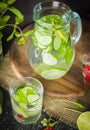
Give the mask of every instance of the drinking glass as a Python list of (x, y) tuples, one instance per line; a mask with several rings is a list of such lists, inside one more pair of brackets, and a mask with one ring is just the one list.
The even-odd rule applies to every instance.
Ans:
[(42, 106), (43, 94), (44, 90), (43, 86), (40, 81), (34, 78), (30, 77), (22, 77), (24, 78), (17, 79), (11, 83), (9, 90), (10, 95), (11, 99), (11, 101), (14, 117), (19, 123), (26, 124), (32, 124), (38, 121), (41, 115), (42, 110)]

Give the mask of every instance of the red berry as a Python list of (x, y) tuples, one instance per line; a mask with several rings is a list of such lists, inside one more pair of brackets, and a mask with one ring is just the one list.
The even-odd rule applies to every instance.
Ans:
[(90, 81), (90, 66), (88, 65), (87, 65), (83, 68), (82, 72), (83, 76), (87, 79), (86, 80)]
[(90, 65), (85, 65), (86, 70), (89, 71), (90, 71)]
[(49, 126), (48, 125), (48, 130), (53, 130), (53, 127)]
[(19, 114), (18, 115), (17, 114), (18, 118), (23, 118), (23, 115)]

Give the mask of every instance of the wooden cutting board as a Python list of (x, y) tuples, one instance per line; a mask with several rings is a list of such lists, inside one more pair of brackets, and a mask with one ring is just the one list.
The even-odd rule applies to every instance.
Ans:
[[(30, 44), (30, 42), (31, 36), (27, 38), (26, 39), (25, 44), (19, 46), (17, 43), (19, 39), (17, 37), (14, 41), (10, 49), (10, 57), (12, 68), (17, 77), (27, 76), (31, 76), (36, 78), (40, 80), (41, 81), (43, 85), (45, 90), (45, 94), (50, 96), (61, 97), (72, 97), (84, 95), (90, 90), (90, 85), (87, 85), (84, 81), (82, 74), (82, 57), (86, 50), (89, 49), (90, 49), (90, 23), (83, 21), (83, 30), (82, 35), (79, 41), (75, 46), (75, 60), (69, 72), (64, 76), (63, 77), (56, 80), (48, 80), (44, 79), (35, 73), (32, 69), (28, 60), (27, 53), (28, 44)], [(29, 25), (23, 30), (26, 31), (27, 31), (33, 28), (33, 25)]]

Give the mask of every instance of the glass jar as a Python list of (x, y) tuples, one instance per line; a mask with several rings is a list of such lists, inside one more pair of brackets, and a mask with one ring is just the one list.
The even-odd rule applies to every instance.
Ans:
[[(56, 1), (43, 1), (45, 2), (41, 2), (36, 5), (35, 6), (33, 12), (33, 18), (35, 22), (34, 29), (32, 36), (31, 41), (28, 47), (28, 57), (31, 65), (35, 72), (43, 77), (43, 78), (51, 80), (59, 78), (63, 76), (68, 72), (71, 67), (74, 60), (75, 55), (75, 51), (74, 46), (78, 41), (81, 35), (82, 29), (80, 16), (75, 12), (72, 11), (69, 6), (64, 4), (64, 3)], [(72, 34), (71, 33), (71, 23), (73, 19), (74, 21), (74, 30)]]

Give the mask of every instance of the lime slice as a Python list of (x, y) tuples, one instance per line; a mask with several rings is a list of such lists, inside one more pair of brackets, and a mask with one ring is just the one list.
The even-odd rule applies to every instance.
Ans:
[(88, 110), (87, 112), (83, 112), (82, 115), (81, 113), (77, 120), (77, 125), (79, 129), (80, 130), (90, 130), (90, 112)]
[(23, 93), (26, 97), (31, 94), (37, 94), (35, 90), (30, 86), (25, 86), (21, 89), (20, 93)]
[(54, 69), (46, 71), (45, 71), (41, 73), (42, 77), (46, 78), (47, 79), (56, 79), (62, 77), (65, 73), (67, 71), (62, 70)]
[(15, 97), (14, 95), (14, 100), (20, 102), (28, 103), (28, 95), (34, 94), (32, 95), (37, 95), (36, 91), (31, 87), (29, 86), (23, 86), (19, 88), (18, 89), (16, 92)]
[(49, 53), (44, 53), (43, 56), (43, 62), (48, 65), (56, 65), (57, 64), (57, 60), (54, 56)]
[(40, 34), (40, 33), (36, 31), (35, 34), (36, 38), (40, 44), (44, 45), (48, 45), (52, 42), (52, 38), (49, 36)]

